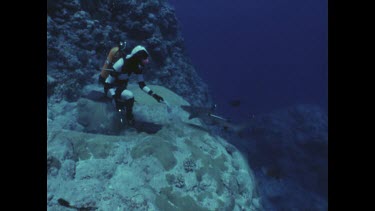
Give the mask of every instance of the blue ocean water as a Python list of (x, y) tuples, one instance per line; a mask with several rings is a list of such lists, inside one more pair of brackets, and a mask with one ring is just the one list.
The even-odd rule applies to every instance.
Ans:
[[(218, 0), (214, 1), (200, 0), (181, 1), (175, 0), (169, 0), (170, 4), (174, 7), (180, 24), (188, 53), (199, 74), (209, 86), (214, 100), (218, 105), (218, 112), (237, 120), (259, 113), (263, 113), (280, 108), (297, 104), (311, 104), (318, 105), (327, 111), (328, 97), (328, 2), (324, 0), (289, 0), (285, 1), (277, 0), (254, 0), (250, 1), (238, 0)], [(240, 100), (240, 106), (234, 108), (227, 103), (232, 100)]]

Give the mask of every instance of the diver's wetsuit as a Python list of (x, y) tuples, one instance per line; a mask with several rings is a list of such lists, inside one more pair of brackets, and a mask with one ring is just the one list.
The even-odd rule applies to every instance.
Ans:
[(134, 54), (132, 55), (128, 55), (127, 58), (121, 58), (116, 62), (113, 65), (109, 74), (109, 75), (105, 81), (104, 87), (104, 91), (107, 96), (113, 99), (117, 110), (126, 108), (126, 116), (128, 120), (133, 120), (132, 109), (134, 102), (134, 97), (131, 91), (126, 89), (130, 75), (134, 73), (138, 76), (138, 83), (140, 88), (149, 95), (153, 95), (153, 91), (145, 84), (143, 74), (143, 67), (141, 63)]

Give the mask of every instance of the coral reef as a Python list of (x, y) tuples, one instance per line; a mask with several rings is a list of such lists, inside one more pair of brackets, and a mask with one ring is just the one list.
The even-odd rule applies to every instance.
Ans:
[[(197, 120), (188, 120), (189, 114), (179, 107), (182, 105), (190, 105), (187, 101), (164, 87), (155, 86), (151, 87), (170, 99), (171, 107), (167, 112), (165, 105), (157, 104), (154, 99), (140, 91), (133, 91), (137, 101), (134, 107), (134, 114), (136, 119), (151, 119), (163, 127), (153, 135), (142, 132), (137, 132), (128, 127), (111, 134), (104, 132), (113, 126), (110, 119), (103, 118), (111, 111), (104, 107), (105, 103), (94, 102), (87, 99), (80, 99), (76, 102), (69, 102), (63, 101), (49, 105), (47, 125), (47, 170), (47, 210), (64, 210), (59, 203), (59, 199), (65, 200), (75, 207), (95, 207), (99, 210), (153, 210), (157, 211), (174, 210), (245, 210), (250, 211), (261, 210), (261, 205), (255, 202), (260, 200), (258, 195), (254, 194), (257, 188), (252, 171), (247, 162), (238, 150), (232, 149), (230, 155), (227, 149), (230, 144), (222, 138), (212, 136), (208, 133), (188, 126), (193, 123), (199, 125), (203, 124)], [(84, 87), (83, 92), (89, 91), (92, 87)], [(71, 119), (72, 124), (66, 124), (65, 120)], [(137, 86), (133, 84), (129, 84), (130, 89)]]
[(193, 172), (195, 170), (196, 166), (196, 165), (193, 159), (189, 158), (187, 159), (185, 159), (183, 163), (185, 171), (188, 172)]
[(53, 83), (47, 79), (48, 83), (48, 96), (58, 101), (62, 99), (72, 102), (79, 99), (81, 87), (91, 83), (96, 83), (96, 79), (110, 49), (121, 40), (127, 42), (129, 52), (135, 46), (140, 44), (145, 46), (151, 54), (151, 64), (145, 71), (145, 78), (150, 84), (162, 85), (173, 90), (185, 98), (190, 104), (205, 105), (210, 103), (211, 99), (206, 85), (198, 75), (185, 53), (184, 41), (180, 31), (174, 9), (165, 1), (153, 0), (142, 1), (128, 0), (47, 0), (47, 68), (49, 79), (54, 78)]

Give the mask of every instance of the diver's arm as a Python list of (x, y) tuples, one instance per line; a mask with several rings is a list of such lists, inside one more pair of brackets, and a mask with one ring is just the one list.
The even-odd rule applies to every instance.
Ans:
[(113, 64), (114, 65), (106, 70), (108, 70), (110, 75), (113, 77), (117, 77), (121, 72), (122, 68), (124, 64), (124, 62), (123, 58), (121, 58)]
[(121, 58), (119, 60), (114, 63), (111, 69), (113, 69), (113, 71), (117, 72), (121, 72), (121, 70), (124, 64), (124, 60), (125, 59)]
[(165, 100), (160, 96), (155, 93), (145, 84), (143, 74), (138, 74), (138, 82), (139, 86), (143, 91), (151, 96), (157, 100), (158, 102), (163, 101)]
[(153, 93), (153, 92), (146, 84), (145, 85), (144, 78), (143, 74), (137, 74), (138, 78), (138, 83), (140, 88), (146, 93), (150, 95), (154, 94)]

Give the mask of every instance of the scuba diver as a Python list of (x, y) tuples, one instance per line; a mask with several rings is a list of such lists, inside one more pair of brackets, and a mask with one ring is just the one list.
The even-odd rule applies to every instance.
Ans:
[(133, 126), (135, 122), (132, 110), (133, 110), (134, 100), (133, 93), (129, 90), (127, 90), (127, 86), (130, 75), (133, 73), (137, 75), (139, 87), (145, 92), (151, 96), (159, 102), (164, 102), (164, 99), (160, 96), (152, 91), (144, 82), (143, 71), (145, 65), (149, 63), (149, 53), (143, 46), (139, 45), (132, 49), (131, 53), (127, 55), (120, 58), (111, 65), (110, 62), (107, 67), (102, 69), (108, 71), (108, 75), (104, 82), (104, 92), (106, 96), (112, 99), (112, 102), (117, 110), (118, 110), (122, 116), (125, 109), (125, 116), (128, 124)]

